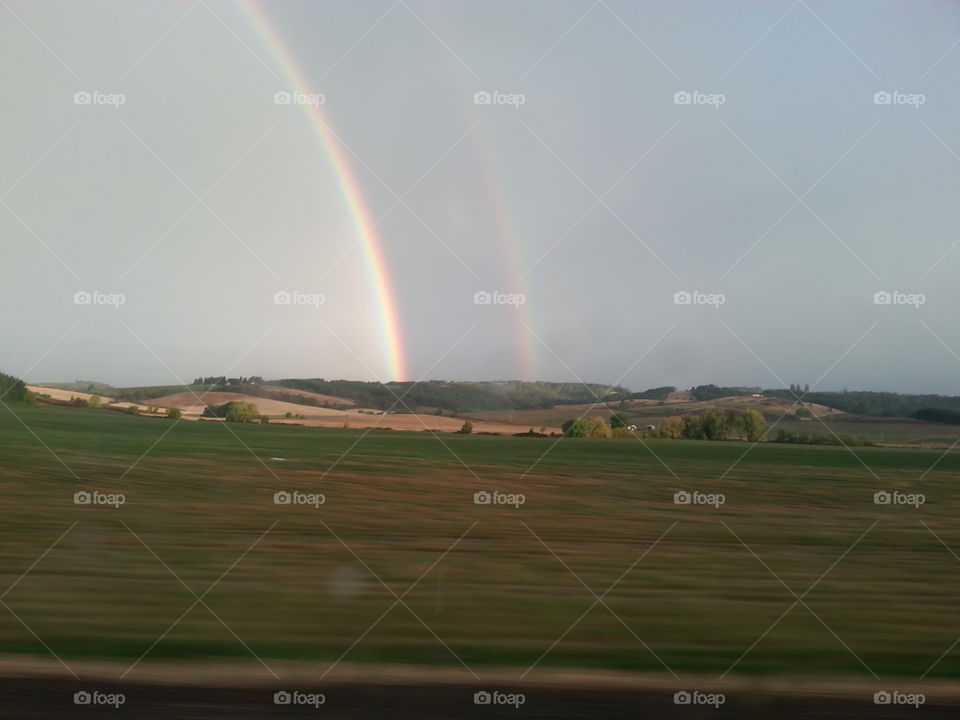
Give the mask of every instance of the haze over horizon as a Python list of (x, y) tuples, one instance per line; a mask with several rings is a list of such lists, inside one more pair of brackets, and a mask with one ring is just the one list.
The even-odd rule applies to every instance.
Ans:
[(92, 379), (117, 386), (175, 384), (201, 375), (426, 380), (514, 379), (620, 384), (635, 390), (664, 385), (786, 386), (960, 395), (960, 327), (954, 322), (959, 264), (960, 99), (951, 84), (960, 69), (960, 9), (953, 3), (689, 2), (552, 1), (523, 3), (232, 1), (37, 3), (9, 0), (0, 11), (0, 52), (7, 66), (0, 180), (2, 370), (38, 383)]

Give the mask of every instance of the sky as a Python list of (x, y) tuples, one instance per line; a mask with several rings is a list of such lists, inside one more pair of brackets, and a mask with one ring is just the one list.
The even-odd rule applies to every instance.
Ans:
[(960, 94), (960, 7), (950, 2), (623, 2), (616, 0), (473, 1), (181, 0), (6, 0), (0, 12), (3, 109), (0, 115), (0, 369), (33, 382), (95, 380), (118, 385), (180, 384), (205, 375), (423, 380), (537, 380), (611, 383), (636, 388), (706, 384), (960, 393), (960, 325), (956, 324), (960, 263)]

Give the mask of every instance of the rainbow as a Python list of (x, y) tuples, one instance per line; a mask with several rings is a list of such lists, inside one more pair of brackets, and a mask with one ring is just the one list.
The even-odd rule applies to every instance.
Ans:
[[(498, 255), (502, 260), (502, 265), (507, 286), (503, 291), (513, 293), (519, 293), (529, 296), (523, 281), (522, 260), (511, 216), (508, 198), (499, 179), (493, 143), (489, 133), (482, 135), (477, 132), (474, 136), (474, 148), (485, 177), (484, 187), (487, 193), (487, 202), (494, 225), (494, 236), (499, 247)], [(518, 355), (519, 380), (535, 380), (535, 342), (530, 330), (531, 324), (527, 303), (512, 311), (516, 347)]]
[[(401, 381), (409, 378), (398, 316), (397, 303), (389, 275), (382, 241), (374, 230), (375, 222), (363, 198), (362, 189), (353, 172), (342, 145), (325, 120), (318, 106), (303, 104), (304, 109), (311, 126), (332, 166), (357, 235), (362, 245), (379, 306), (383, 340), (393, 380)], [(240, 5), (248, 20), (262, 39), (292, 89), (305, 93), (313, 92), (305, 74), (285, 46), (282, 37), (255, 0), (242, 0)]]

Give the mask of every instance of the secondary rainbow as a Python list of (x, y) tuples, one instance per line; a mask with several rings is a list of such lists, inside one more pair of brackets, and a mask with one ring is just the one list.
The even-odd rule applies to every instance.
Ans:
[[(381, 240), (374, 229), (374, 221), (363, 197), (362, 189), (353, 172), (345, 151), (323, 116), (318, 106), (303, 104), (302, 107), (334, 171), (358, 238), (362, 246), (377, 298), (385, 348), (393, 380), (407, 380), (408, 376), (396, 301)], [(292, 89), (307, 94), (314, 92), (303, 71), (287, 49), (280, 34), (255, 0), (242, 0), (241, 8), (262, 39)]]

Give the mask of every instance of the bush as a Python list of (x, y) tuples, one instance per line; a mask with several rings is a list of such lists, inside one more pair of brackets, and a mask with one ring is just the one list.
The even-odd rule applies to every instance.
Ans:
[(660, 423), (659, 432), (659, 437), (666, 439), (678, 439), (683, 436), (684, 424), (680, 417), (673, 416), (664, 418)]
[(264, 415), (260, 415), (259, 420), (260, 424), (269, 424), (270, 420), (269, 416)]
[(611, 416), (609, 422), (611, 429), (624, 428), (629, 424), (629, 418), (626, 414), (618, 413)]
[(166, 416), (171, 419), (178, 420), (182, 417), (182, 411), (177, 408), (169, 408), (166, 413)]
[(612, 430), (605, 420), (601, 417), (592, 417), (587, 422), (586, 433), (586, 437), (591, 438), (610, 438), (612, 435)]
[(226, 404), (230, 407), (228, 407), (224, 416), (228, 422), (235, 422), (242, 423), (255, 422), (259, 417), (259, 413), (255, 405), (242, 401), (233, 401)]
[(564, 436), (569, 437), (586, 437), (587, 431), (587, 421), (581, 417), (576, 419), (570, 419), (563, 423), (562, 428)]
[(457, 432), (460, 434), (472, 434), (473, 430), (473, 424), (468, 420), (463, 423), (463, 424)]
[(75, 396), (70, 399), (71, 404), (75, 407), (89, 407), (89, 402), (87, 399)]

